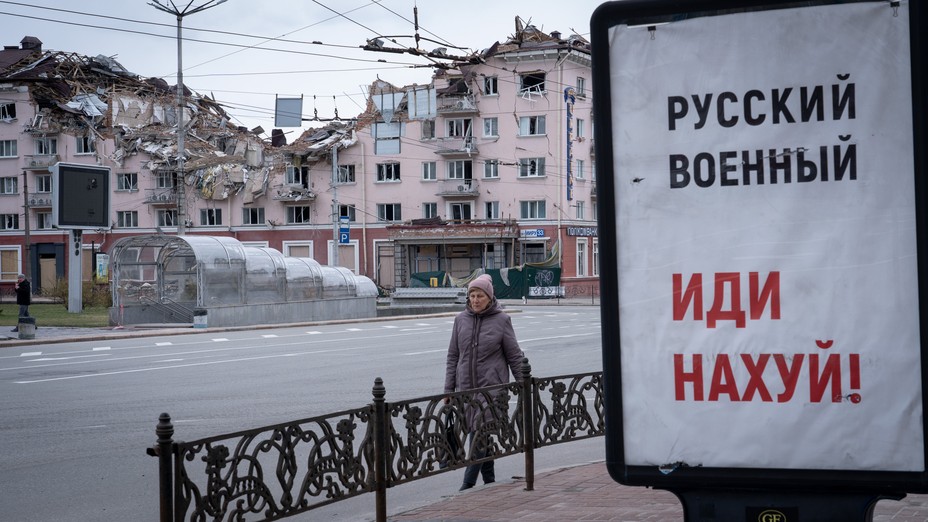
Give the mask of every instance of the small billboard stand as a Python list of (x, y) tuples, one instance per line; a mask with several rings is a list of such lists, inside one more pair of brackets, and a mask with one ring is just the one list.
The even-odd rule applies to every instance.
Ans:
[(668, 490), (682, 500), (686, 521), (809, 522), (865, 522), (879, 500), (928, 492), (928, 431), (924, 415), (928, 397), (928, 269), (928, 144), (927, 3), (915, 1), (827, 0), (625, 0), (601, 4), (591, 20), (600, 248), (607, 467), (617, 483)]

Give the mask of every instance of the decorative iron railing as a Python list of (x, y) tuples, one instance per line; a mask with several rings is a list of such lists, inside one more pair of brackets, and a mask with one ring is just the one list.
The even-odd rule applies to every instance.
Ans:
[(159, 440), (147, 453), (159, 458), (161, 522), (278, 520), (365, 493), (375, 492), (376, 521), (386, 522), (386, 488), (474, 464), (520, 453), (525, 455), (526, 490), (534, 489), (534, 448), (605, 435), (602, 372), (533, 378), (528, 360), (524, 358), (521, 382), (387, 403), (386, 391), (379, 377), (372, 388), (373, 402), (365, 407), (187, 442), (176, 442), (169, 414), (161, 414), (156, 431)]

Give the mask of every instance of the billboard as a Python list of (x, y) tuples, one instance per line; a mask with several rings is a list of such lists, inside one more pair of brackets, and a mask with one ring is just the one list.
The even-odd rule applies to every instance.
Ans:
[(110, 212), (110, 168), (90, 165), (65, 163), (59, 162), (49, 168), (53, 176), (52, 189), (52, 221), (55, 227), (62, 229), (111, 229)]
[(821, 489), (871, 487), (913, 491), (926, 488), (925, 365), (926, 273), (919, 278), (925, 246), (925, 92), (920, 29), (927, 19), (914, 2), (654, 1), (613, 2), (599, 6), (592, 19), (597, 172), (600, 195), (604, 369), (607, 398), (607, 464), (615, 480), (632, 485), (769, 486)]

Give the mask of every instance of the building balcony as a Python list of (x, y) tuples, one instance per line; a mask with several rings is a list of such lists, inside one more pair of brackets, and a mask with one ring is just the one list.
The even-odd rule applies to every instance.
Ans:
[(52, 194), (49, 192), (38, 192), (36, 193), (29, 193), (27, 198), (30, 207), (35, 208), (52, 208)]
[(447, 198), (475, 198), (479, 194), (477, 181), (470, 179), (447, 179), (441, 181), (438, 188), (439, 189), (436, 195)]
[(177, 206), (177, 194), (174, 188), (158, 188), (156, 189), (146, 189), (145, 196), (145, 202), (149, 204), (163, 206)]
[(450, 137), (446, 138), (439, 138), (437, 141), (437, 148), (435, 152), (440, 155), (447, 157), (470, 157), (476, 155), (478, 151), (475, 138), (471, 137)]
[(59, 155), (55, 154), (43, 154), (41, 155), (24, 155), (24, 168), (27, 170), (48, 170), (48, 168), (59, 162)]
[(273, 199), (285, 203), (297, 203), (310, 202), (316, 199), (316, 194), (302, 185), (283, 185), (277, 189)]
[(459, 95), (457, 96), (441, 96), (437, 98), (437, 112), (443, 116), (458, 114), (477, 114), (477, 109), (475, 97), (471, 95)]

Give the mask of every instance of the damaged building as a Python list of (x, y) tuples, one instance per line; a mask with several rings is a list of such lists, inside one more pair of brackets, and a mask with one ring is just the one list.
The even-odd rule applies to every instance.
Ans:
[[(145, 78), (126, 70), (113, 58), (44, 50), (38, 38), (29, 37), (0, 51), (0, 283), (12, 283), (19, 272), (31, 273), (36, 290), (50, 286), (66, 273), (68, 234), (52, 227), (51, 168), (57, 161), (111, 167), (111, 228), (83, 231), (84, 280), (98, 275), (95, 260), (121, 238), (147, 234), (232, 236), (247, 247), (271, 247), (290, 257), (312, 258), (324, 265), (337, 264), (388, 289), (469, 276), (475, 269), (504, 270), (530, 263), (559, 269), (559, 286), (591, 288), (598, 283), (595, 176), (593, 163), (590, 46), (582, 37), (543, 32), (516, 19), (516, 32), (465, 62), (438, 68), (429, 84), (398, 87), (379, 80), (371, 84), (367, 109), (357, 117), (308, 130), (289, 144), (260, 130), (234, 126), (218, 101), (188, 91), (184, 93), (184, 170), (178, 177), (176, 88), (157, 78)], [(532, 287), (558, 285), (550, 279)]]

